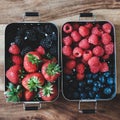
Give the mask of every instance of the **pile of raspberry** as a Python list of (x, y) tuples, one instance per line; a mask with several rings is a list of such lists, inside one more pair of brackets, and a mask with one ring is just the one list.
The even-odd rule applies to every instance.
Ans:
[(107, 22), (101, 23), (103, 24), (99, 23), (87, 22), (89, 23), (81, 23), (83, 24), (77, 23), (65, 23), (62, 29), (63, 34), (62, 39), (63, 46), (62, 47), (63, 60), (64, 66), (64, 73), (67, 74), (72, 74), (74, 70), (75, 72), (76, 70), (76, 76), (77, 80), (83, 80), (85, 76), (85, 70), (89, 68), (90, 72), (95, 74), (99, 72), (105, 72), (109, 71), (109, 66), (107, 62), (114, 51), (114, 45), (112, 35), (112, 29), (113, 29), (111, 24)]

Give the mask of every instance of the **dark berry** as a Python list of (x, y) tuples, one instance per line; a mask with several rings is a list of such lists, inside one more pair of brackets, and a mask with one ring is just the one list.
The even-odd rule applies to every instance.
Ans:
[(105, 77), (104, 76), (100, 76), (99, 79), (99, 80), (101, 83), (105, 83)]
[(112, 91), (111, 88), (108, 87), (104, 89), (104, 94), (106, 95), (110, 95)]
[(98, 74), (93, 74), (92, 77), (94, 79), (98, 77)]
[(114, 79), (112, 77), (108, 77), (107, 79), (107, 83), (110, 85), (112, 85), (114, 83)]
[(93, 89), (94, 92), (98, 92), (99, 90), (100, 89), (96, 86), (94, 86)]
[(58, 38), (57, 40), (57, 34), (54, 32), (52, 32), (51, 37), (52, 41), (57, 42)]
[(86, 74), (86, 78), (89, 79), (91, 79), (92, 75), (93, 74)]
[(86, 94), (85, 93), (81, 93), (80, 96), (81, 99), (85, 99), (86, 98)]
[(32, 48), (28, 46), (26, 47), (24, 47), (21, 51), (21, 56), (23, 56), (27, 53), (33, 50), (32, 49)]
[(105, 72), (104, 75), (105, 77), (109, 77), (111, 73), (109, 72)]
[(93, 80), (92, 79), (88, 79), (87, 82), (87, 84), (92, 84), (93, 82)]
[(100, 95), (98, 94), (96, 94), (95, 97), (95, 99), (100, 99)]
[(57, 56), (58, 54), (57, 46), (55, 45), (53, 45), (49, 50), (50, 54), (54, 56)]
[(15, 44), (16, 44), (20, 47), (22, 47), (24, 43), (23, 38), (20, 36), (16, 36), (15, 39)]

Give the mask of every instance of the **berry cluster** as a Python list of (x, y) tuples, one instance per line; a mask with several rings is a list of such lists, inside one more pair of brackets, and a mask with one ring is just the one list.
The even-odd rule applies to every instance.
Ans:
[[(86, 71), (90, 71), (88, 72), (94, 75), (95, 74), (100, 74), (100, 76), (105, 73), (111, 71), (111, 68), (109, 64), (112, 59), (114, 62), (114, 39), (112, 35), (113, 35), (113, 28), (111, 24), (107, 22), (95, 22), (97, 23), (90, 22), (86, 23), (86, 22), (81, 23), (77, 22), (70, 22), (65, 24), (64, 23), (62, 30), (62, 47), (64, 75), (69, 75), (70, 78), (71, 74), (77, 81), (75, 82), (80, 82), (78, 81), (85, 83), (87, 79), (86, 77), (87, 73)], [(62, 84), (67, 84), (65, 77), (64, 80), (64, 82), (66, 82)], [(84, 87), (87, 87), (86, 83), (85, 85), (84, 83)], [(100, 91), (101, 90), (96, 91), (99, 93)], [(95, 88), (92, 86), (91, 86), (91, 88)], [(83, 98), (79, 96), (78, 98)], [(88, 96), (84, 97), (87, 98)]]
[[(58, 38), (57, 36), (58, 32), (56, 28), (53, 24), (42, 24), (38, 25), (35, 23), (31, 25), (30, 23), (26, 24), (17, 24), (17, 28), (15, 24), (8, 26), (6, 34), (6, 40), (7, 44), (6, 48), (6, 63), (8, 62), (7, 61), (11, 61), (9, 66), (6, 66), (6, 90), (5, 94), (7, 101), (15, 102), (22, 101), (51, 101), (56, 98), (58, 94), (57, 81), (57, 80), (60, 75), (60, 67), (58, 64), (58, 47), (57, 49), (58, 43)], [(13, 27), (16, 31), (14, 34), (10, 32)], [(13, 36), (10, 39), (9, 36)]]

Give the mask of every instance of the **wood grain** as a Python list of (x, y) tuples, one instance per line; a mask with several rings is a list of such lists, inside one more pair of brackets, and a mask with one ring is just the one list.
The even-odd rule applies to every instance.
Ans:
[[(36, 111), (24, 111), (23, 108), (22, 104), (18, 104), (6, 103), (3, 94), (3, 92), (0, 92), (0, 120), (119, 120), (120, 116), (120, 96), (119, 94), (113, 101), (103, 102), (98, 102), (98, 110), (96, 114), (87, 114), (89, 115), (79, 113), (78, 110), (78, 102), (69, 102), (64, 100), (60, 94), (60, 97), (56, 102), (52, 103), (45, 104), (47, 103), (42, 104), (42, 108), (40, 110)], [(85, 108), (90, 108), (92, 107), (91, 104), (83, 104), (82, 107)]]
[(69, 16), (77, 15), (81, 12), (85, 11), (89, 11), (99, 9), (115, 9), (115, 8), (119, 9), (120, 7), (120, 0), (68, 0), (70, 1), (64, 0), (0, 0), (0, 23), (8, 23), (12, 22), (21, 21), (22, 19), (23, 13), (27, 11), (38, 11), (40, 14), (41, 21), (48, 21), (60, 18), (63, 18)]

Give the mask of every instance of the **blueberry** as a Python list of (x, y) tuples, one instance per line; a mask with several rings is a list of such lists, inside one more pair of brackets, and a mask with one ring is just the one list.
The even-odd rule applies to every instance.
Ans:
[(87, 84), (92, 84), (93, 82), (93, 80), (92, 79), (88, 79), (87, 82)]
[(80, 96), (81, 99), (85, 99), (86, 98), (86, 94), (85, 93), (81, 93)]
[(104, 89), (104, 94), (109, 95), (110, 95), (112, 91), (111, 88), (108, 87)]
[(84, 82), (79, 82), (79, 87), (84, 87)]
[(88, 95), (90, 98), (94, 98), (95, 94), (94, 92), (90, 91), (89, 91)]
[(98, 74), (93, 74), (92, 77), (94, 79), (98, 77)]
[(109, 72), (105, 72), (104, 75), (105, 77), (109, 77), (111, 73)]
[(99, 79), (99, 80), (101, 83), (105, 83), (105, 77), (104, 76), (100, 76)]
[(73, 95), (73, 96), (75, 99), (79, 98), (79, 93), (78, 92), (74, 92)]
[(86, 74), (86, 78), (89, 79), (91, 79), (92, 75), (93, 74)]
[(99, 90), (100, 89), (96, 86), (94, 86), (93, 89), (94, 92), (98, 92)]
[(69, 75), (65, 75), (65, 79), (68, 80), (72, 79), (71, 78), (71, 76)]
[(95, 97), (95, 99), (100, 99), (100, 95), (98, 94), (96, 94)]
[(112, 85), (114, 83), (114, 79), (112, 77), (108, 77), (107, 79), (107, 83), (110, 85)]

